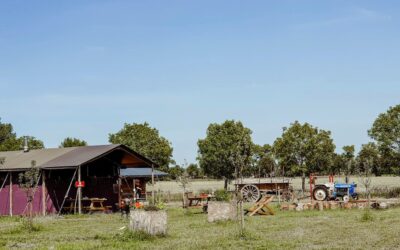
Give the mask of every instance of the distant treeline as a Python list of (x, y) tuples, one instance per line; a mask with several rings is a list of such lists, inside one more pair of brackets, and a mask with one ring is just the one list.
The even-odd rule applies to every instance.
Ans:
[[(272, 144), (256, 145), (252, 139), (252, 131), (243, 125), (241, 121), (228, 120), (220, 124), (214, 123), (210, 124), (206, 132), (206, 138), (198, 140), (198, 163), (184, 164), (178, 165), (172, 158), (173, 148), (171, 142), (160, 135), (158, 130), (152, 127), (147, 123), (140, 124), (136, 123), (127, 124), (118, 132), (109, 134), (109, 142), (124, 144), (159, 164), (161, 170), (169, 172), (172, 179), (185, 175), (192, 178), (199, 178), (204, 177), (232, 179), (238, 174), (244, 177), (257, 176), (292, 176), (307, 175), (311, 173), (328, 174), (371, 174), (378, 175), (389, 174), (400, 175), (400, 105), (397, 105), (380, 114), (367, 132), (372, 140), (362, 145), (360, 151), (355, 153), (355, 145), (344, 146), (338, 154), (330, 131), (318, 128), (308, 123), (293, 122), (290, 126), (284, 127), (281, 135)], [(17, 137), (11, 124), (0, 121), (0, 151), (18, 150), (22, 148), (23, 137)], [(60, 143), (60, 147), (79, 146), (88, 145), (85, 141), (69, 137)], [(44, 148), (43, 142), (32, 136), (27, 136), (31, 148)]]

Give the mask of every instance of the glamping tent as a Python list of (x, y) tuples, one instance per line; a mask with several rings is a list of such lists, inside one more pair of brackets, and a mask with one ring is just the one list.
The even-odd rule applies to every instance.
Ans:
[(27, 197), (24, 189), (19, 186), (19, 174), (31, 168), (33, 163), (39, 170), (38, 185), (33, 188), (33, 214), (41, 214), (58, 213), (72, 211), (81, 212), (87, 209), (91, 209), (98, 204), (103, 208), (109, 210), (117, 210), (121, 200), (121, 170), (133, 168), (155, 168), (159, 166), (143, 156), (123, 145), (115, 144), (111, 145), (91, 146), (18, 151), (0, 152), (0, 158), (5, 160), (0, 166), (0, 215), (20, 215), (26, 213), (27, 207)]

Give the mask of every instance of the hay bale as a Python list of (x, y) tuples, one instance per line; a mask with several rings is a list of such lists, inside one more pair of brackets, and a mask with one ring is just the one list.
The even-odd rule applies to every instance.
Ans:
[(212, 222), (224, 220), (236, 220), (237, 218), (237, 207), (236, 202), (226, 202), (210, 201), (208, 204), (208, 222)]
[(137, 231), (143, 231), (151, 235), (165, 235), (167, 231), (167, 214), (165, 210), (159, 211), (146, 211), (141, 209), (137, 209), (130, 212), (130, 221), (129, 226), (130, 230)]

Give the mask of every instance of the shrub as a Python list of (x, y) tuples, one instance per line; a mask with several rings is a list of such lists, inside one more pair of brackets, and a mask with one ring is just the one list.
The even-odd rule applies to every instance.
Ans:
[(229, 201), (231, 200), (231, 196), (229, 192), (223, 189), (215, 191), (215, 197), (217, 201)]
[(159, 211), (160, 209), (155, 205), (147, 205), (142, 208), (146, 211)]

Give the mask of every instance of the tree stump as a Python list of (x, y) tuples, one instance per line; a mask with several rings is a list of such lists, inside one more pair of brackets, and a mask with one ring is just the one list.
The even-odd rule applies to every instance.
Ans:
[(323, 211), (324, 209), (324, 203), (320, 201), (318, 203), (318, 207), (319, 211)]
[(223, 220), (236, 220), (237, 218), (237, 207), (236, 202), (226, 202), (210, 201), (208, 204), (208, 222), (213, 222)]
[(130, 212), (130, 221), (129, 228), (134, 231), (143, 231), (151, 235), (165, 235), (167, 230), (167, 215), (166, 211), (146, 211), (139, 209)]

